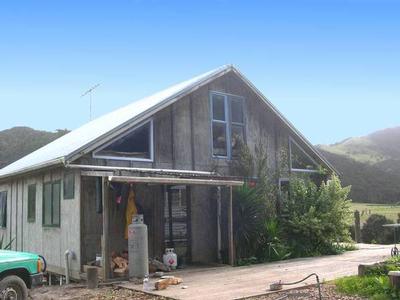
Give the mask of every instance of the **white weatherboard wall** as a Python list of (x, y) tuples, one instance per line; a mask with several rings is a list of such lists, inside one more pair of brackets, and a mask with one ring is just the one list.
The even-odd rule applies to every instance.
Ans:
[[(48, 263), (48, 270), (59, 273), (64, 273), (64, 253), (68, 248), (75, 253), (75, 257), (71, 261), (71, 271), (73, 277), (79, 278), (80, 266), (80, 176), (79, 172), (75, 172), (75, 188), (74, 199), (63, 199), (63, 171), (59, 169), (33, 176), (13, 179), (12, 181), (0, 184), (0, 191), (7, 191), (7, 228), (0, 229), (0, 236), (3, 235), (5, 241), (9, 242), (10, 238), (15, 238), (12, 244), (12, 250), (31, 252), (43, 255)], [(46, 227), (42, 226), (43, 202), (43, 182), (61, 180), (60, 227)], [(28, 185), (36, 183), (36, 218), (34, 223), (28, 222)]]

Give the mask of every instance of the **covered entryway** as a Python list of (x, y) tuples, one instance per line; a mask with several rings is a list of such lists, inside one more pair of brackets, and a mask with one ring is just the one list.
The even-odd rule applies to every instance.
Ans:
[[(98, 196), (101, 195), (101, 214), (96, 214), (95, 219), (88, 204), (83, 202), (82, 211), (83, 218), (92, 221), (85, 221), (89, 227), (96, 230), (97, 246), (100, 241), (100, 251), (102, 259), (102, 273), (105, 279), (113, 279), (113, 274), (110, 269), (110, 260), (112, 253), (120, 252), (127, 248), (127, 242), (124, 238), (123, 234), (126, 224), (123, 204), (117, 204), (116, 187), (124, 186), (125, 190), (134, 189), (137, 196), (138, 212), (144, 215), (145, 222), (148, 226), (149, 240), (149, 257), (161, 259), (166, 247), (174, 247), (178, 255), (178, 262), (184, 266), (192, 262), (209, 263), (224, 262), (234, 264), (234, 255), (232, 221), (232, 186), (242, 185), (243, 181), (237, 178), (220, 176), (207, 172), (168, 170), (158, 170), (131, 168), (124, 168), (123, 173), (117, 167), (116, 171), (87, 170), (81, 172), (86, 181), (91, 182), (95, 189), (90, 193), (97, 195), (96, 199), (83, 199), (98, 203), (92, 207), (99, 206)], [(87, 241), (95, 237), (82, 228), (82, 248), (89, 246)], [(84, 256), (81, 262), (89, 261), (90, 257)], [(91, 252), (85, 248), (82, 253)], [(226, 259), (222, 260), (225, 252)]]

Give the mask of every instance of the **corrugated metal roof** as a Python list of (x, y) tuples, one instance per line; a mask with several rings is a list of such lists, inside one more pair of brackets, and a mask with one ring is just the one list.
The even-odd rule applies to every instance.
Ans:
[(259, 90), (236, 69), (231, 65), (225, 65), (218, 68), (168, 88), (157, 93), (134, 102), (128, 105), (96, 119), (67, 134), (0, 170), (0, 178), (4, 178), (48, 166), (59, 164), (63, 164), (93, 150), (97, 142), (103, 143), (105, 138), (111, 138), (119, 134), (119, 130), (125, 129), (129, 126), (132, 126), (145, 119), (189, 93), (210, 81), (225, 74), (230, 71), (233, 71), (245, 81), (264, 101), (293, 132), (298, 137), (330, 168), (335, 171), (333, 167), (313, 146), (272, 104)]
[(224, 74), (233, 67), (229, 65), (225, 65), (216, 69), (170, 87), (157, 93), (134, 102), (128, 105), (98, 118), (76, 129), (54, 141), (20, 159), (0, 170), (0, 178), (46, 166), (64, 162), (70, 156), (101, 137), (118, 128), (130, 121), (143, 114), (151, 113), (162, 103), (171, 101), (193, 88), (198, 86), (212, 78)]

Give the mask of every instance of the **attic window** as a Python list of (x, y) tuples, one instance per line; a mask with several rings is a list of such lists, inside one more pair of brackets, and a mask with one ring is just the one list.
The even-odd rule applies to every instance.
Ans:
[(97, 158), (125, 160), (152, 161), (153, 157), (153, 124), (152, 120), (147, 122), (134, 128), (124, 135), (117, 138), (108, 143), (104, 146), (94, 152), (93, 156)]
[(243, 98), (238, 96), (213, 92), (211, 94), (211, 103), (212, 135), (213, 157), (233, 158), (239, 154), (239, 147), (241, 142), (244, 142), (244, 126), (243, 103)]
[(289, 139), (290, 159), (290, 163), (291, 171), (298, 172), (317, 172), (319, 168), (318, 164), (300, 145), (291, 138)]

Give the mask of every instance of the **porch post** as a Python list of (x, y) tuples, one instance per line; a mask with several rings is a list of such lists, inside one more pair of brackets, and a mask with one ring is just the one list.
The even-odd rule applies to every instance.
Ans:
[(110, 206), (109, 197), (109, 183), (107, 177), (102, 177), (102, 188), (103, 218), (103, 228), (102, 251), (102, 257), (103, 277), (105, 281), (111, 278), (110, 273), (111, 265), (110, 267), (109, 234), (109, 210)]
[(229, 259), (229, 263), (232, 267), (234, 265), (235, 261), (234, 241), (233, 234), (233, 216), (232, 191), (232, 186), (229, 186), (229, 191), (228, 208), (227, 213), (228, 211), (228, 243)]
[(222, 246), (220, 245), (222, 244), (221, 241), (221, 188), (219, 185), (216, 189), (217, 197), (217, 254), (218, 262), (220, 263), (222, 262), (221, 251)]

